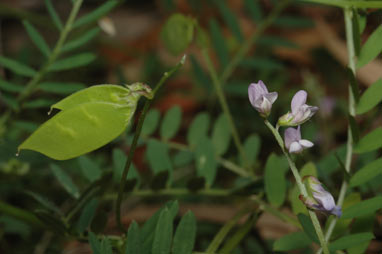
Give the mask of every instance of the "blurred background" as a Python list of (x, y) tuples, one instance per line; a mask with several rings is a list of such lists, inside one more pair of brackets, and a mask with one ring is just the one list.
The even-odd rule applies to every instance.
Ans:
[[(36, 153), (26, 151), (16, 158), (17, 146), (46, 119), (50, 106), (72, 92), (97, 84), (129, 84), (140, 81), (153, 87), (164, 73), (179, 62), (183, 54), (187, 55), (186, 63), (164, 86), (152, 107), (162, 117), (176, 105), (182, 112), (179, 131), (171, 140), (178, 144), (187, 143), (187, 133), (194, 118), (202, 112), (207, 112), (213, 123), (220, 116), (222, 111), (199, 47), (194, 39), (186, 49), (173, 53), (162, 39), (165, 22), (173, 13), (180, 13), (196, 20), (208, 36), (209, 52), (219, 75), (223, 72), (236, 52), (256, 31), (279, 1), (272, 0), (127, 0), (115, 7), (97, 21), (85, 25), (70, 33), (69, 40), (87, 34), (87, 43), (74, 49), (74, 53), (86, 52), (92, 55), (76, 68), (47, 74), (40, 88), (21, 104), (17, 100), (17, 95), (29, 80), (0, 66), (0, 113), (5, 114), (9, 109), (13, 112), (11, 118), (1, 126), (0, 157), (0, 197), (3, 202), (31, 211), (41, 206), (36, 195), (44, 196), (65, 211), (72, 202), (50, 170), (51, 164), (56, 162)], [(336, 197), (343, 176), (333, 153), (343, 158), (345, 153), (344, 145), (347, 133), (347, 89), (349, 80), (346, 73), (347, 55), (342, 9), (292, 1), (259, 36), (250, 50), (223, 86), (234, 120), (242, 140), (254, 134), (258, 141), (254, 165), (256, 175), (261, 176), (267, 156), (272, 152), (280, 153), (277, 145), (248, 100), (247, 90), (249, 84), (262, 79), (270, 91), (277, 91), (280, 97), (273, 106), (270, 122), (276, 122), (277, 118), (289, 110), (291, 97), (301, 88), (309, 92), (308, 105), (318, 105), (320, 110), (315, 118), (302, 127), (302, 137), (315, 143), (314, 147), (296, 160), (299, 167), (311, 161), (316, 164), (319, 176)], [(0, 55), (17, 60), (39, 70), (45, 61), (23, 27), (23, 20), (27, 20), (37, 28), (50, 46), (56, 44), (59, 34), (49, 16), (43, 0), (0, 0)], [(89, 253), (88, 245), (80, 241), (61, 238), (21, 219), (0, 212), (0, 253)], [(197, 249), (203, 249), (220, 226), (236, 212), (242, 198), (196, 196), (177, 197), (182, 212), (192, 209), (198, 220), (198, 234)], [(59, 165), (66, 170), (80, 190), (84, 190), (92, 178), (85, 169), (92, 168), (101, 174), (115, 169), (116, 148), (124, 154), (128, 152), (142, 100), (129, 130), (116, 140), (82, 159), (72, 159)], [(264, 213), (247, 239), (234, 253), (270, 253), (269, 239), (275, 239), (296, 229)], [(168, 197), (142, 196), (130, 197), (124, 206), (123, 220), (127, 224), (133, 219), (143, 223)], [(154, 127), (153, 131), (143, 138), (134, 158), (134, 164), (142, 186), (150, 186), (161, 179), (152, 173), (152, 164), (147, 156), (146, 143), (149, 138), (160, 138), (160, 131)], [(116, 233), (113, 214), (113, 195), (98, 205), (94, 229), (100, 232)], [(169, 153), (175, 167), (186, 169), (174, 177), (175, 186), (185, 186), (190, 179), (192, 155), (174, 150)], [(382, 62), (380, 57), (358, 71), (358, 77), (361, 91), (382, 77)], [(382, 21), (382, 10), (359, 11), (362, 43)], [(214, 187), (231, 188), (242, 186), (240, 181), (232, 172), (218, 169)], [(365, 132), (382, 124), (380, 109), (375, 109), (365, 117), (356, 118), (361, 129)], [(51, 1), (63, 23), (67, 18), (72, 6), (71, 0)], [(382, 175), (360, 189), (365, 195), (381, 192)], [(85, 0), (79, 12), (80, 17), (96, 9), (106, 1)], [(238, 161), (232, 139), (223, 155), (227, 160)], [(377, 151), (360, 156), (357, 166), (378, 156)], [(247, 195), (257, 193), (262, 183), (255, 183), (245, 190)], [(380, 243), (376, 242), (369, 247), (371, 253), (381, 253)], [(377, 235), (382, 236), (379, 217)], [(282, 210), (291, 213), (288, 203)], [(114, 179), (114, 191), (118, 181)], [(303, 253), (312, 253), (307, 248)], [(212, 132), (212, 125), (206, 129)]]

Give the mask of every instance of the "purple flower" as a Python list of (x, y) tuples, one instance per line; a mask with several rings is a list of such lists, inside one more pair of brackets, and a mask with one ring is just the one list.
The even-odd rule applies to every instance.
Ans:
[(314, 106), (310, 106), (306, 104), (307, 95), (307, 91), (301, 90), (296, 93), (292, 99), (291, 104), (291, 111), (279, 118), (278, 123), (281, 126), (296, 126), (301, 124), (307, 121), (317, 112), (318, 108), (318, 107)]
[(323, 188), (322, 184), (316, 177), (312, 176), (307, 176), (303, 179), (307, 179), (308, 185), (313, 197), (305, 197), (302, 195), (299, 196), (300, 199), (309, 209), (316, 210), (337, 216), (337, 217), (341, 217), (342, 213), (340, 206), (336, 206), (333, 196), (327, 191)]
[(300, 126), (298, 126), (297, 129), (293, 128), (289, 128), (285, 130), (284, 137), (285, 147), (288, 149), (289, 153), (301, 153), (304, 149), (312, 147), (314, 144), (308, 140), (302, 139), (301, 138)]
[(262, 117), (267, 117), (270, 113), (273, 102), (274, 103), (278, 96), (277, 92), (273, 92), (269, 93), (267, 88), (261, 79), (258, 83), (252, 83), (248, 88), (248, 93), (250, 102), (255, 109), (260, 113)]

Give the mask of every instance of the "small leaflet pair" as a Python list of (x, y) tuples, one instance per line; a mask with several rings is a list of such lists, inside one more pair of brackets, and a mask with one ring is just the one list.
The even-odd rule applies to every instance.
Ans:
[(94, 150), (110, 142), (122, 133), (126, 128), (135, 112), (137, 103), (141, 95), (146, 97), (151, 100), (153, 96), (151, 89), (147, 85), (140, 83), (135, 83), (125, 87), (114, 85), (96, 85), (79, 91), (65, 98), (52, 106), (50, 112), (55, 108), (62, 110), (43, 124), (24, 141), (18, 148), (18, 150), (26, 149), (36, 151), (56, 160), (66, 160), (76, 157)]

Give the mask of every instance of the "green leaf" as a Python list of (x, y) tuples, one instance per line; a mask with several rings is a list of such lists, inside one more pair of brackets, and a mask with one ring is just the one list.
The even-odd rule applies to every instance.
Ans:
[(362, 233), (349, 235), (342, 237), (334, 242), (330, 243), (329, 248), (330, 251), (342, 250), (351, 247), (359, 245), (374, 238), (373, 234), (369, 232), (365, 232), (367, 233)]
[(162, 29), (161, 38), (167, 50), (173, 55), (177, 55), (185, 51), (193, 39), (194, 27), (194, 20), (181, 14), (177, 13), (174, 14), (167, 20)]
[(229, 61), (229, 54), (227, 46), (225, 42), (226, 42), (219, 25), (216, 20), (212, 18), (209, 22), (209, 28), (211, 36), (212, 45), (219, 59), (219, 62), (221, 66), (221, 68), (223, 68), (227, 66)]
[(98, 164), (96, 163), (92, 160), (87, 157), (88, 156), (83, 155), (77, 159), (81, 169), (82, 175), (91, 182), (93, 182), (101, 178), (102, 172)]
[(106, 237), (102, 240), (101, 245), (101, 254), (113, 254), (112, 247), (110, 241), (108, 237)]
[(152, 169), (154, 174), (156, 174), (163, 171), (168, 171), (171, 173), (173, 169), (172, 166), (171, 162), (167, 145), (163, 143), (153, 139), (152, 139), (148, 141), (147, 145), (147, 149), (146, 153), (148, 161)]
[(210, 118), (208, 114), (204, 112), (200, 113), (195, 117), (190, 126), (187, 135), (187, 141), (190, 146), (195, 146), (201, 138), (207, 137), (208, 127), (209, 129)]
[(13, 84), (7, 81), (0, 78), (0, 89), (7, 92), (13, 92), (17, 93), (21, 92), (24, 88), (23, 86), (17, 84)]
[(360, 169), (354, 174), (350, 180), (350, 186), (352, 187), (356, 187), (362, 185), (376, 177), (377, 175), (382, 174), (382, 158), (380, 158), (368, 164), (362, 168)]
[(155, 131), (158, 125), (160, 117), (160, 112), (156, 109), (151, 109), (147, 114), (142, 127), (141, 134), (143, 136), (148, 136), (152, 135)]
[(318, 244), (320, 244), (314, 227), (311, 220), (307, 215), (301, 213), (299, 214), (298, 215), (298, 219), (304, 231), (310, 239)]
[(83, 16), (77, 19), (77, 21), (73, 24), (73, 28), (77, 28), (83, 25), (93, 22), (97, 21), (100, 18), (105, 15), (109, 12), (120, 3), (119, 2), (118, 0), (109, 0), (107, 1), (99, 7), (93, 11), (90, 12), (90, 13)]
[(38, 73), (33, 69), (28, 66), (9, 58), (3, 57), (5, 56), (0, 56), (0, 65), (1, 65), (6, 68), (9, 69), (15, 73), (19, 75), (28, 77), (32, 77)]
[(278, 16), (274, 22), (274, 25), (276, 25), (280, 27), (291, 28), (309, 28), (314, 27), (314, 23), (311, 19), (303, 17), (291, 16), (280, 16), (279, 18)]
[(263, 16), (262, 11), (258, 2), (257, 1), (249, 0), (245, 0), (244, 2), (245, 6), (245, 10), (248, 11), (251, 16), (252, 20), (255, 22), (259, 22), (262, 18)]
[(89, 30), (85, 33), (77, 38), (70, 41), (63, 45), (62, 50), (64, 52), (68, 52), (78, 48), (84, 45), (96, 37), (100, 30), (100, 28), (96, 27)]
[(51, 214), (51, 212), (44, 210), (35, 210), (34, 212), (38, 219), (44, 223), (48, 228), (53, 230), (57, 233), (61, 235), (63, 235), (67, 234), (67, 227), (64, 223), (61, 218), (59, 218), (56, 216)]
[(142, 253), (141, 250), (141, 243), (142, 245), (141, 235), (138, 224), (134, 221), (132, 221), (129, 227), (127, 235), (126, 245), (125, 254), (133, 254)]
[(357, 64), (357, 68), (360, 68), (367, 64), (381, 53), (382, 49), (382, 43), (380, 43), (382, 40), (382, 26), (378, 26), (378, 27), (370, 36), (366, 42), (362, 47), (360, 53)]
[(286, 169), (288, 169), (288, 164), (286, 160), (282, 157), (278, 157), (278, 156), (272, 153), (268, 158), (265, 167), (265, 174), (264, 178), (265, 190), (268, 201), (273, 205), (277, 207), (281, 206), (284, 202), (286, 194), (287, 189), (286, 188), (286, 179), (285, 177)]
[(34, 199), (44, 207), (49, 210), (52, 211), (57, 214), (60, 215), (62, 214), (61, 210), (52, 202), (46, 198), (38, 194), (31, 191), (26, 191), (25, 193), (30, 196)]
[(182, 218), (177, 228), (174, 236), (172, 249), (172, 253), (181, 254), (191, 254), (195, 243), (196, 233), (196, 220), (194, 214), (190, 211), (188, 211)]
[(341, 218), (346, 219), (361, 217), (362, 216), (373, 213), (378, 210), (382, 208), (382, 196), (377, 196), (364, 201), (363, 201), (351, 206), (343, 211), (343, 216), (342, 214)]
[(51, 164), (50, 166), (53, 173), (59, 182), (70, 195), (77, 199), (78, 197), (79, 199), (80, 195), (79, 191), (77, 187), (73, 182), (71, 178), (57, 165), (55, 164)]
[(7, 94), (0, 94), (0, 97), (3, 102), (10, 108), (17, 112), (20, 109), (17, 99), (12, 96), (11, 96)]
[(33, 42), (42, 53), (44, 56), (48, 58), (50, 54), (50, 50), (44, 39), (34, 26), (29, 22), (26, 19), (25, 21), (24, 19), (23, 24), (29, 36), (32, 40)]
[(82, 234), (90, 225), (95, 215), (97, 207), (98, 207), (98, 201), (94, 198), (88, 202), (84, 208), (81, 214), (76, 226), (77, 228), (79, 233)]
[(23, 106), (25, 108), (35, 109), (38, 108), (48, 108), (56, 101), (49, 99), (34, 99), (36, 100), (31, 100), (24, 103)]
[(91, 249), (93, 252), (93, 254), (104, 254), (101, 251), (101, 242), (99, 241), (97, 237), (93, 232), (89, 232), (89, 242)]
[(363, 153), (372, 151), (382, 147), (382, 127), (379, 127), (370, 132), (360, 139), (360, 140), (356, 145), (354, 151), (357, 153)]
[[(248, 137), (247, 138), (244, 143), (244, 151), (249, 164), (252, 165), (256, 162), (260, 149), (261, 145), (261, 141), (258, 135), (254, 134), (253, 134)], [(241, 164), (243, 165), (244, 163), (242, 160)]]
[(357, 105), (356, 109), (356, 113), (359, 115), (367, 112), (373, 108), (379, 103), (382, 101), (382, 80), (380, 79), (371, 85), (362, 95)]
[(173, 163), (175, 167), (180, 167), (189, 165), (193, 160), (194, 156), (194, 153), (190, 151), (178, 151), (173, 157)]
[(160, 134), (163, 140), (168, 140), (174, 137), (179, 129), (181, 122), (182, 114), (181, 109), (179, 106), (175, 106), (173, 107), (167, 111), (163, 119), (160, 129)]
[(195, 159), (197, 171), (197, 175), (200, 176), (204, 177), (206, 179), (206, 183), (209, 187), (210, 186), (212, 185), (215, 179), (217, 171), (217, 162), (215, 156), (214, 148), (213, 144), (210, 139), (209, 140), (206, 136), (199, 141), (199, 142), (195, 150)]
[(225, 22), (232, 32), (233, 34), (236, 38), (238, 42), (242, 43), (244, 40), (239, 24), (236, 17), (231, 11), (226, 4), (225, 1), (215, 0), (215, 4), (216, 4)]
[(19, 150), (25, 149), (37, 151), (47, 156), (57, 160), (66, 160), (76, 157), (94, 150), (108, 143), (122, 133), (125, 129), (135, 109), (129, 108), (121, 108), (117, 105), (104, 102), (90, 102), (79, 105), (76, 107), (68, 109), (57, 114), (38, 128), (32, 135), (19, 146)]
[(222, 113), (218, 118), (215, 123), (213, 128), (212, 135), (211, 139), (215, 149), (215, 153), (218, 155), (222, 155), (226, 152), (229, 147), (230, 142), (231, 138), (231, 132), (230, 130), (228, 121), (225, 115), (225, 114)]
[[(114, 179), (118, 182), (120, 182), (127, 160), (127, 157), (125, 153), (120, 149), (114, 149), (112, 154), (113, 160)], [(133, 163), (132, 163), (128, 172), (126, 180), (134, 179), (138, 179), (139, 181), (139, 175)]]
[(169, 254), (170, 252), (172, 239), (173, 229), (173, 219), (170, 212), (166, 207), (160, 214), (155, 230), (155, 234), (152, 249), (152, 254)]
[(42, 91), (55, 94), (64, 95), (70, 94), (86, 88), (85, 84), (80, 83), (76, 83), (70, 82), (71, 83), (55, 82), (44, 82), (39, 84), (38, 88)]
[(312, 242), (304, 232), (296, 232), (284, 236), (276, 240), (273, 246), (273, 250), (276, 251), (286, 251), (298, 249), (301, 249), (309, 246)]
[(61, 31), (63, 28), (63, 26), (60, 18), (54, 8), (50, 0), (45, 0), (45, 4), (47, 8), (48, 12), (52, 19), (55, 26)]
[(72, 56), (66, 58), (55, 62), (50, 66), (48, 70), (51, 71), (59, 71), (71, 69), (80, 67), (88, 64), (95, 60), (96, 56), (92, 53), (86, 52), (87, 53), (82, 53)]

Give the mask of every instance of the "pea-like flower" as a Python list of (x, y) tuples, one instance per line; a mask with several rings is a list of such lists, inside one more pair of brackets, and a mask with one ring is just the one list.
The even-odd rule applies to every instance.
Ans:
[(314, 106), (310, 106), (306, 104), (307, 96), (307, 92), (303, 90), (301, 90), (296, 93), (292, 99), (291, 104), (291, 111), (279, 118), (278, 123), (281, 126), (295, 126), (300, 125), (305, 122), (309, 120), (317, 111), (318, 107)]
[(260, 113), (262, 117), (267, 117), (270, 113), (272, 106), (272, 105), (276, 100), (278, 96), (278, 92), (273, 92), (269, 93), (267, 88), (261, 79), (258, 83), (252, 83), (248, 88), (248, 94), (250, 102), (255, 109)]
[(323, 188), (322, 184), (316, 177), (312, 176), (307, 176), (303, 179), (307, 179), (308, 187), (313, 197), (305, 197), (302, 195), (299, 196), (300, 200), (310, 209), (320, 211), (325, 213), (332, 214), (338, 217), (341, 217), (342, 211), (340, 206), (336, 206), (333, 196), (327, 191)]
[(300, 125), (299, 127), (298, 125), (297, 129), (293, 128), (288, 128), (285, 130), (284, 137), (285, 147), (288, 149), (289, 153), (301, 153), (304, 149), (312, 147), (314, 144), (310, 141), (305, 139), (301, 139)]

